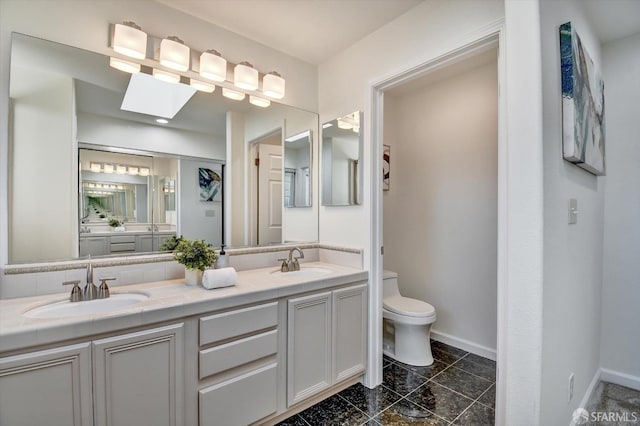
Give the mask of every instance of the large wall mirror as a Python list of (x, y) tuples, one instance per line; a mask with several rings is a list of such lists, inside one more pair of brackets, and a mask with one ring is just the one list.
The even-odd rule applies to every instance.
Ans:
[[(287, 160), (286, 140), (307, 131), (309, 154), (318, 150), (318, 114), (274, 102), (267, 109), (224, 98), (219, 89), (211, 93), (199, 92), (187, 85), (162, 82), (145, 73), (129, 74), (111, 68), (107, 56), (28, 36), (13, 33), (11, 50), (9, 127), (9, 264), (73, 259), (77, 257), (156, 252), (165, 238), (176, 234), (191, 238), (204, 239), (214, 245), (247, 246), (258, 244), (318, 241), (318, 208), (300, 209), (284, 208)], [(251, 149), (253, 141), (270, 134), (278, 134), (280, 139), (280, 205), (268, 206), (271, 222), (279, 226), (279, 234), (272, 239), (260, 241), (253, 237), (260, 212), (249, 196), (253, 183)], [(317, 169), (310, 160), (307, 170), (308, 192), (299, 200), (311, 203), (318, 188)], [(303, 184), (296, 181), (297, 189), (302, 193)]]
[(328, 121), (322, 125), (322, 204), (326, 206), (334, 206), (355, 205), (361, 203), (362, 170), (361, 170), (363, 146), (362, 130), (363, 114), (359, 111)]

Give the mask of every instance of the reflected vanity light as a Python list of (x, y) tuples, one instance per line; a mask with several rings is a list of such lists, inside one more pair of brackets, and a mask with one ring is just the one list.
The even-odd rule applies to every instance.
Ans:
[(190, 79), (190, 86), (195, 89), (202, 92), (211, 93), (215, 90), (216, 86), (205, 82), (194, 79)]
[(250, 103), (256, 106), (264, 108), (269, 107), (271, 102), (269, 100), (252, 95), (250, 95), (249, 100)]
[(161, 118), (157, 118), (155, 121), (160, 124), (168, 124), (169, 121), (167, 119)]
[(96, 163), (92, 162), (90, 164), (90, 171), (98, 173), (101, 171), (102, 167), (100, 163)]
[(103, 167), (103, 172), (106, 173), (112, 173), (114, 172), (114, 168), (113, 164), (109, 164), (105, 163)]
[(162, 81), (170, 83), (178, 83), (180, 80), (180, 76), (177, 74), (162, 70), (153, 68), (153, 77), (154, 77), (159, 80)]
[(109, 65), (113, 68), (128, 73), (134, 74), (140, 72), (141, 68), (141, 65), (132, 62), (117, 58), (110, 57)]
[(126, 172), (126, 166), (122, 165), (117, 165), (116, 168), (116, 173), (121, 174), (125, 174)]
[(128, 173), (131, 175), (138, 175), (139, 171), (138, 167), (129, 166), (128, 169)]
[(168, 68), (179, 71), (188, 71), (190, 64), (190, 48), (184, 44), (182, 40), (175, 36), (171, 36), (162, 40), (160, 46), (160, 55), (159, 60), (162, 65)]
[(217, 50), (210, 49), (200, 55), (200, 75), (205, 78), (218, 82), (222, 82), (226, 80), (227, 66), (227, 62)]
[(246, 95), (244, 93), (230, 89), (226, 88), (223, 88), (222, 91), (223, 96), (224, 96), (230, 99), (239, 101), (244, 99)]
[(263, 86), (262, 90), (264, 95), (270, 97), (274, 99), (283, 99), (285, 92), (285, 81), (279, 73), (273, 71), (263, 76)]
[(339, 119), (337, 120), (338, 128), (348, 130), (353, 128), (353, 125), (343, 120)]
[(144, 177), (149, 176), (150, 172), (150, 169), (146, 167), (140, 167), (139, 170), (139, 175)]
[(234, 85), (239, 88), (251, 91), (257, 90), (258, 86), (258, 78), (259, 74), (257, 70), (250, 63), (245, 61), (235, 66), (234, 71)]
[(128, 21), (121, 24), (115, 24), (113, 32), (112, 45), (114, 51), (126, 56), (141, 60), (146, 58), (147, 35), (141, 28), (133, 22)]

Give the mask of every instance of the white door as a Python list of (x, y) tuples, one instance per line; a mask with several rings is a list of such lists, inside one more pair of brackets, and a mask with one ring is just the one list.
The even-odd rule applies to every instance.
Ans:
[(259, 156), (258, 179), (259, 184), (258, 193), (258, 244), (282, 243), (282, 237), (282, 145), (259, 144), (258, 149)]

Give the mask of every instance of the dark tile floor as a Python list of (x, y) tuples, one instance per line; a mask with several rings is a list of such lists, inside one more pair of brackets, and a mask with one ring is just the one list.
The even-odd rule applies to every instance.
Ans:
[(592, 425), (636, 425), (640, 424), (640, 391), (622, 386), (600, 381), (590, 398), (585, 410), (580, 413), (574, 413), (574, 417), (581, 415), (586, 416), (582, 422), (577, 422), (577, 424)]
[(412, 425), (472, 425), (485, 426), (494, 424), (495, 390), (495, 362), (439, 342), (432, 341), (432, 352), (435, 360), (433, 365), (426, 367), (415, 367), (400, 363), (385, 356), (383, 368), (383, 384), (374, 389), (368, 389), (360, 384), (356, 384), (282, 422), (277, 426), (364, 425), (370, 426), (389, 425), (397, 426)]

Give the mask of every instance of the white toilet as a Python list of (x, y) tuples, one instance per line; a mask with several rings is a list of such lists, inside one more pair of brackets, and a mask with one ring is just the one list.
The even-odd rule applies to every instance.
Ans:
[(423, 301), (404, 297), (400, 294), (398, 286), (398, 273), (384, 270), (383, 279), (383, 353), (392, 358), (403, 363), (416, 366), (425, 366), (433, 364), (430, 342), (430, 325), (436, 321), (436, 313), (433, 306)]

